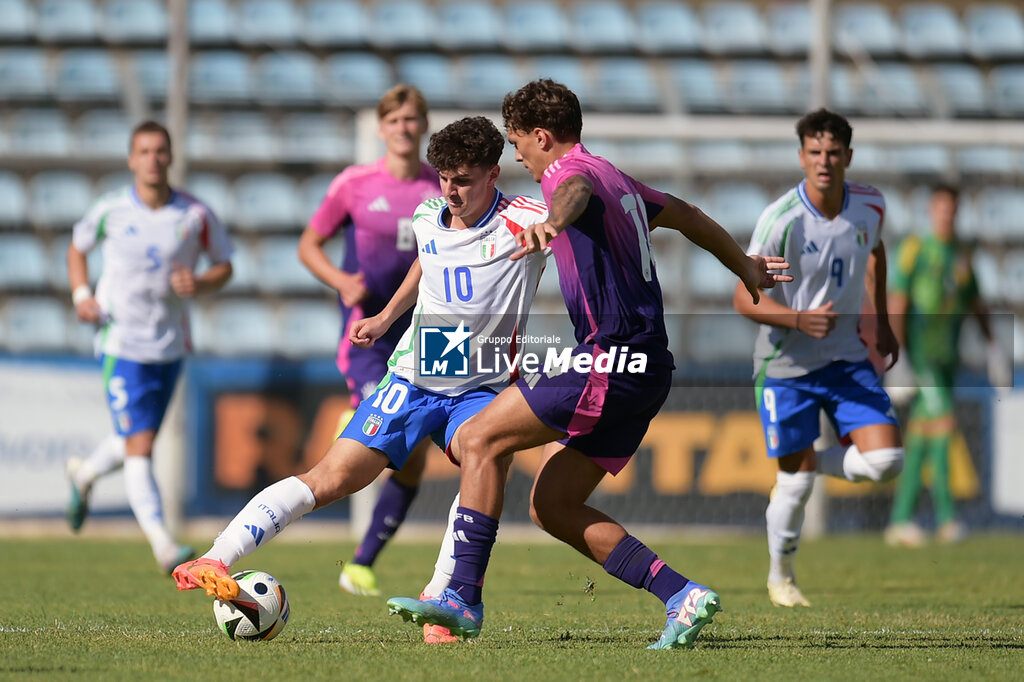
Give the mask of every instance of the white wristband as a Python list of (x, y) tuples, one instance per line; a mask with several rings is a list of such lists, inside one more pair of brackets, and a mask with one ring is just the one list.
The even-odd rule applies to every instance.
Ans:
[(72, 290), (72, 302), (76, 307), (85, 301), (93, 297), (92, 290), (88, 284), (81, 284)]

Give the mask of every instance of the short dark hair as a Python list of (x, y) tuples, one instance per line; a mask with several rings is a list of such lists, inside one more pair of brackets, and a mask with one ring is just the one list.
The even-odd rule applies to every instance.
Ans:
[(939, 194), (946, 194), (950, 196), (955, 203), (959, 198), (959, 189), (955, 186), (949, 183), (939, 182), (940, 183), (932, 184), (931, 191), (932, 196)]
[(133, 128), (129, 141), (129, 153), (131, 152), (135, 139), (139, 134), (146, 133), (158, 133), (164, 135), (169, 151), (172, 147), (171, 137), (169, 132), (165, 126), (154, 120), (147, 120), (140, 123)]
[(430, 137), (427, 153), (428, 163), (438, 172), (452, 172), (464, 168), (485, 166), (489, 168), (498, 164), (505, 144), (505, 138), (489, 118), (481, 116), (463, 118), (448, 125)]
[(829, 133), (846, 147), (850, 148), (853, 130), (846, 118), (825, 108), (821, 108), (807, 114), (796, 123), (796, 132), (802, 148), (805, 138), (815, 138), (825, 133)]
[(509, 131), (529, 132), (537, 128), (549, 130), (558, 141), (579, 141), (582, 129), (582, 113), (578, 97), (567, 87), (550, 79), (538, 79), (527, 84), (515, 92), (507, 94), (503, 100), (502, 111), (505, 126)]

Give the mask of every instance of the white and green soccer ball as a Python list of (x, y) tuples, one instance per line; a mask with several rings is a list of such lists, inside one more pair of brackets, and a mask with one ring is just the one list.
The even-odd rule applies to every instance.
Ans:
[(249, 570), (238, 572), (232, 576), (238, 583), (240, 593), (232, 600), (215, 600), (214, 605), (214, 613), (219, 629), (232, 640), (271, 640), (281, 632), (287, 623), (290, 613), (288, 598), (283, 586), (272, 576), (266, 572)]

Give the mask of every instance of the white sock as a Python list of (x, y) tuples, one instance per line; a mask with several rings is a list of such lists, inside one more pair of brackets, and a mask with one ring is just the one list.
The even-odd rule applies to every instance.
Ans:
[(102, 440), (83, 462), (74, 475), (74, 483), (79, 491), (87, 492), (98, 478), (122, 466), (125, 459), (125, 442), (124, 438), (115, 434), (111, 434)]
[(766, 523), (770, 562), (768, 581), (774, 583), (793, 577), (793, 558), (797, 550), (801, 533), (806, 503), (812, 491), (816, 474), (812, 472), (800, 472), (790, 473), (778, 471), (774, 494), (766, 510)]
[(447, 524), (435, 566), (435, 570), (431, 580), (423, 590), (424, 595), (430, 597), (438, 597), (449, 584), (455, 567), (454, 550), (454, 523), (460, 502), (460, 494), (457, 493), (451, 505)]
[(162, 502), (152, 471), (152, 459), (148, 456), (130, 456), (125, 458), (124, 468), (126, 491), (130, 506), (158, 561), (164, 563), (173, 559), (178, 551), (177, 546), (164, 525)]
[(839, 445), (816, 453), (817, 459), (817, 471), (823, 474), (855, 482), (871, 481), (880, 482), (891, 480), (899, 474), (903, 465), (903, 448), (881, 448), (861, 453), (856, 445), (844, 446)]
[(210, 550), (202, 556), (222, 561), (229, 568), (240, 559), (252, 553), (256, 548), (272, 539), (288, 525), (313, 510), (317, 501), (309, 487), (297, 477), (293, 476), (275, 483), (255, 495), (218, 536)]

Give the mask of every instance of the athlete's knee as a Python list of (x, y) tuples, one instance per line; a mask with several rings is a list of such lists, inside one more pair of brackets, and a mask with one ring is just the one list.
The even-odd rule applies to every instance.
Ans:
[(887, 482), (897, 477), (902, 472), (904, 461), (904, 449), (900, 447), (892, 447), (888, 448), (881, 448), (860, 453), (867, 465), (870, 480), (877, 482)]
[(482, 423), (470, 420), (458, 429), (453, 440), (453, 452), (462, 466), (471, 466), (475, 463), (499, 459), (502, 453), (495, 446), (495, 439)]

